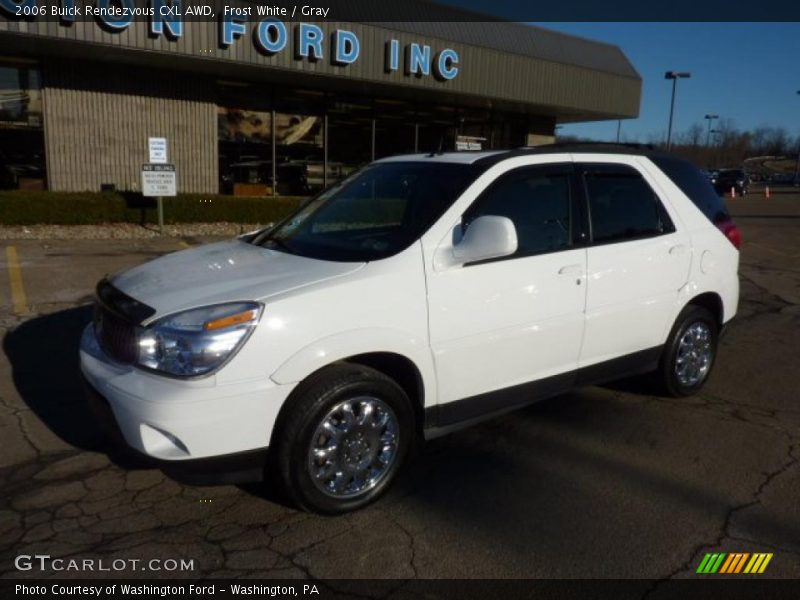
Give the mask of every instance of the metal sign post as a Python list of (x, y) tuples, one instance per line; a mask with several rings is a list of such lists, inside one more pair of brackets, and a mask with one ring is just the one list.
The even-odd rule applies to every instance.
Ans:
[(157, 202), (159, 232), (163, 234), (164, 219), (163, 208), (163, 197), (168, 196), (172, 197), (176, 196), (176, 175), (175, 166), (171, 164), (144, 164), (142, 167), (142, 194), (146, 197), (155, 197)]
[(149, 163), (143, 166), (142, 173), (142, 184), (143, 196), (156, 196), (159, 232), (163, 234), (164, 219), (163, 214), (163, 196), (176, 196), (176, 190), (174, 165), (168, 164), (168, 139), (163, 137), (148, 137)]
[(163, 212), (163, 197), (158, 195), (157, 200), (158, 223), (159, 229), (159, 234), (163, 234), (164, 221)]

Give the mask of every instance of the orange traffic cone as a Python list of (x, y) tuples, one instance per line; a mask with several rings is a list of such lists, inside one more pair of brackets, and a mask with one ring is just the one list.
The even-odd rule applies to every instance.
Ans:
[(769, 186), (766, 186), (765, 189), (765, 198), (768, 199), (770, 198), (770, 190)]

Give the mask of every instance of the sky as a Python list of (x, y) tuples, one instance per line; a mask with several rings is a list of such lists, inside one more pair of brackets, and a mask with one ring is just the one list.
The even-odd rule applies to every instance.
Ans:
[[(718, 114), (740, 129), (751, 129), (762, 125), (786, 128), (792, 136), (800, 135), (800, 72), (797, 65), (800, 53), (800, 23), (536, 23), (544, 27), (620, 46), (643, 79), (640, 118), (622, 121), (622, 140), (646, 142), (652, 133), (666, 138), (672, 82), (664, 79), (665, 71), (690, 71), (691, 78), (678, 80), (673, 134), (684, 132), (694, 123), (699, 123), (706, 130), (705, 114)], [(616, 140), (617, 121), (564, 125), (558, 135), (573, 135), (600, 140)]]

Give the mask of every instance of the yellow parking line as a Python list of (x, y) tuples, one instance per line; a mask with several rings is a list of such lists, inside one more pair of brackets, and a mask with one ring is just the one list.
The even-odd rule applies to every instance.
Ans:
[(11, 294), (13, 310), (15, 314), (21, 315), (29, 312), (26, 295), (23, 282), (22, 273), (18, 257), (17, 251), (15, 246), (8, 246), (6, 249), (6, 254)]

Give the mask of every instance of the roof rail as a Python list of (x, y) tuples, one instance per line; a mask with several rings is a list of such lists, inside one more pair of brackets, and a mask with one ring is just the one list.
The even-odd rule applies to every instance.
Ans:
[(667, 154), (651, 144), (600, 142), (557, 142), (557, 143), (534, 146), (524, 146), (511, 150), (487, 156), (476, 161), (479, 165), (488, 166), (509, 158), (530, 153), (540, 153), (544, 154), (557, 152), (568, 153), (626, 154), (634, 154), (646, 156), (653, 156)]
[(555, 142), (548, 144), (544, 144), (536, 146), (521, 146), (519, 150), (533, 150), (557, 148), (595, 147), (622, 148), (626, 148), (642, 150), (658, 150), (653, 144), (647, 144), (627, 142), (584, 141), (575, 141), (573, 142)]

